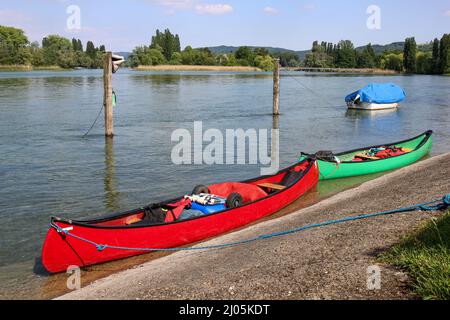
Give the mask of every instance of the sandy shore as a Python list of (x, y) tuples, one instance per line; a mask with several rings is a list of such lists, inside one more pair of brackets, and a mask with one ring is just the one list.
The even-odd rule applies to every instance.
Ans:
[(250, 72), (263, 71), (260, 69), (255, 67), (235, 66), (207, 66), (185, 65), (158, 65), (154, 66), (139, 66), (132, 69), (138, 71), (211, 71), (232, 72)]
[[(243, 246), (213, 251), (191, 252), (178, 252), (96, 281), (80, 290), (64, 295), (58, 299), (410, 299), (414, 298), (409, 289), (407, 275), (392, 267), (376, 264), (376, 256), (400, 240), (403, 235), (413, 230), (423, 221), (438, 213), (413, 212), (356, 221), (310, 230), (277, 238), (268, 239)], [(265, 233), (283, 230), (311, 223), (353, 215), (397, 208), (438, 198), (450, 192), (450, 153), (426, 160), (363, 184), (358, 187), (341, 193), (310, 207), (280, 218), (264, 222), (201, 244), (206, 245), (218, 244), (246, 239)], [(381, 290), (367, 290), (367, 267), (375, 264), (381, 268)]]

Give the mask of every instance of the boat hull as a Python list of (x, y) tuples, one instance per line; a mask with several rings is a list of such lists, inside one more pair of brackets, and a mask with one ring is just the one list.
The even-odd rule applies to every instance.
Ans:
[[(412, 139), (395, 143), (390, 143), (387, 145), (394, 145), (414, 149), (412, 152), (406, 153), (399, 156), (376, 160), (371, 160), (360, 162), (343, 161), (337, 167), (336, 163), (321, 160), (317, 160), (319, 167), (320, 175), (320, 180), (328, 180), (377, 173), (404, 167), (416, 162), (425, 156), (431, 151), (432, 145), (432, 131), (427, 131), (421, 135)], [(349, 159), (363, 150), (371, 149), (371, 147), (370, 147), (349, 151), (337, 154), (335, 155), (340, 159)], [(383, 146), (381, 145), (373, 147)]]
[(398, 107), (399, 103), (390, 103), (384, 104), (370, 103), (364, 102), (357, 104), (355, 104), (351, 102), (350, 101), (347, 105), (349, 109), (362, 110), (368, 110), (372, 111), (379, 110), (394, 109)]
[[(210, 238), (239, 228), (278, 211), (293, 202), (306, 192), (316, 186), (319, 178), (319, 174), (317, 162), (313, 160), (299, 182), (273, 195), (236, 208), (197, 218), (158, 225), (129, 227), (123, 228), (109, 228), (81, 225), (59, 221), (53, 222), (61, 228), (71, 228), (70, 233), (97, 243), (132, 248), (173, 248)], [(65, 271), (71, 266), (81, 267), (124, 258), (150, 252), (146, 250), (140, 251), (107, 248), (100, 251), (93, 245), (81, 240), (64, 234), (51, 227), (48, 232), (42, 251), (42, 262), (45, 268), (51, 273)]]

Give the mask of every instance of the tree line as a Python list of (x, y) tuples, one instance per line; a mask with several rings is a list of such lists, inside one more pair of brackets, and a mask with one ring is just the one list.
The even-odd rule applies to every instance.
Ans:
[(207, 48), (201, 48), (195, 49), (190, 46), (186, 46), (182, 51), (181, 48), (179, 35), (171, 33), (168, 28), (162, 32), (158, 30), (152, 38), (149, 46), (140, 46), (135, 48), (128, 59), (128, 65), (134, 67), (141, 65), (159, 65), (163, 64), (180, 65), (207, 65), (230, 66), (247, 66), (256, 67), (266, 71), (272, 70), (274, 66), (273, 61), (273, 57), (279, 57), (283, 66), (296, 66), (300, 65), (299, 57), (294, 53), (285, 52), (270, 55), (268, 49), (262, 48), (253, 49), (246, 46), (239, 47), (235, 52), (220, 54), (214, 54)]
[(70, 40), (58, 35), (49, 35), (43, 38), (40, 44), (38, 41), (30, 43), (23, 30), (14, 27), (0, 26), (0, 65), (29, 65), (38, 67), (43, 66), (58, 66), (62, 68), (73, 68), (77, 67), (92, 68), (101, 68), (103, 64), (103, 55), (105, 51), (105, 46), (96, 47), (92, 41), (87, 41), (85, 50), (80, 39), (75, 39)]
[(356, 50), (353, 44), (350, 40), (343, 40), (336, 44), (325, 42), (318, 43), (318, 40), (313, 43), (311, 52), (306, 57), (303, 63), (305, 67), (337, 68), (377, 68), (393, 70), (400, 72), (424, 74), (446, 74), (450, 73), (450, 34), (444, 34), (440, 40), (436, 38), (430, 44), (419, 49), (414, 37), (405, 39), (403, 51), (395, 50), (387, 51), (377, 54), (370, 43), (361, 50)]
[[(240, 47), (234, 52), (215, 54), (207, 48), (194, 49), (190, 45), (181, 50), (179, 34), (172, 34), (168, 28), (162, 32), (158, 30), (152, 37), (149, 45), (140, 46), (135, 48), (127, 60), (127, 66), (134, 67), (140, 65), (159, 65), (164, 64), (183, 65), (252, 66), (266, 71), (273, 70), (273, 58), (279, 58), (282, 67), (294, 67), (302, 65), (309, 67), (342, 68), (377, 68), (386, 69), (409, 73), (430, 74), (450, 74), (450, 34), (444, 34), (440, 40), (436, 39), (425, 46), (418, 46), (414, 38), (406, 38), (403, 50), (390, 50), (377, 54), (370, 43), (361, 50), (356, 50), (351, 40), (343, 40), (336, 44), (328, 42), (314, 42), (311, 51), (302, 63), (295, 52), (279, 52), (271, 53), (265, 48), (252, 48), (245, 46)], [(64, 68), (82, 67), (87, 68), (101, 68), (103, 63), (103, 55), (105, 51), (105, 46), (96, 47), (92, 41), (87, 41), (85, 48), (80, 39), (69, 39), (56, 35), (50, 35), (42, 39), (41, 43), (35, 42), (30, 43), (23, 30), (17, 28), (0, 25), (0, 65), (58, 66)]]

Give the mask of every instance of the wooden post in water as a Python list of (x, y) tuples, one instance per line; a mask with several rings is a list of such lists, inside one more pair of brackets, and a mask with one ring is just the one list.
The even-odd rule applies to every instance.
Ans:
[(114, 134), (113, 129), (113, 117), (112, 94), (112, 52), (106, 52), (104, 56), (104, 64), (103, 68), (104, 72), (103, 76), (104, 84), (104, 102), (103, 100), (104, 105), (105, 125), (105, 137), (113, 137)]
[(280, 81), (280, 66), (279, 61), (281, 61), (277, 58), (278, 59), (274, 59), (273, 83), (273, 115), (279, 115), (279, 93), (280, 89), (279, 85)]

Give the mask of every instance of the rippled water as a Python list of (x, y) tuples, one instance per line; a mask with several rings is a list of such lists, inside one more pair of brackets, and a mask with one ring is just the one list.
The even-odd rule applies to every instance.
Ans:
[[(132, 208), (190, 191), (194, 185), (228, 180), (240, 180), (259, 175), (259, 165), (189, 165), (177, 166), (171, 163), (171, 133), (178, 128), (193, 129), (193, 121), (203, 121), (204, 130), (212, 128), (223, 130), (230, 128), (271, 128), (274, 122), (271, 115), (272, 101), (272, 79), (270, 74), (258, 73), (217, 73), (211, 72), (175, 73), (136, 72), (122, 70), (113, 77), (114, 89), (118, 97), (118, 104), (114, 111), (116, 135), (112, 141), (105, 143), (102, 116), (89, 136), (82, 138), (96, 116), (102, 104), (102, 71), (0, 73), (0, 282), (0, 298), (51, 296), (51, 286), (43, 290), (43, 283), (48, 283), (48, 277), (33, 274), (34, 261), (39, 255), (51, 215), (77, 218), (94, 216)], [(449, 151), (448, 143), (450, 136), (450, 77), (432, 76), (377, 76), (285, 73), (281, 77), (280, 160), (282, 166), (292, 163), (302, 151), (311, 152), (321, 149), (340, 151), (357, 147), (405, 139), (430, 129), (435, 131), (434, 154)], [(367, 113), (347, 111), (342, 97), (370, 82), (388, 82), (396, 83), (404, 88), (409, 96), (398, 110)], [(321, 187), (335, 190), (352, 183), (346, 180)]]

